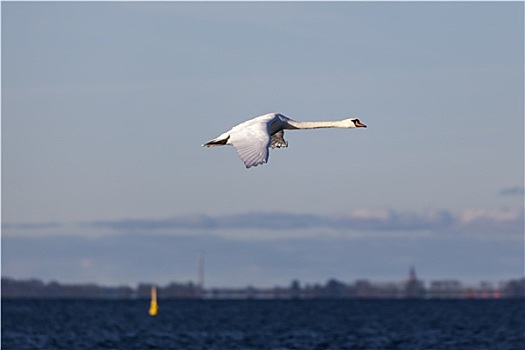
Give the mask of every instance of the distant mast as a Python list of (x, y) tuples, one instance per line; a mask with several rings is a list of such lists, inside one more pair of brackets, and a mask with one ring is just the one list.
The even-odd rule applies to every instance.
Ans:
[(198, 288), (202, 291), (204, 287), (204, 254), (203, 252), (199, 252), (198, 255)]
[(149, 314), (151, 316), (156, 316), (158, 312), (157, 293), (155, 285), (152, 285), (151, 290), (151, 301), (150, 305)]
[(197, 260), (198, 264), (198, 268), (197, 285), (196, 295), (198, 298), (202, 298), (204, 294), (204, 253), (202, 252), (198, 252)]

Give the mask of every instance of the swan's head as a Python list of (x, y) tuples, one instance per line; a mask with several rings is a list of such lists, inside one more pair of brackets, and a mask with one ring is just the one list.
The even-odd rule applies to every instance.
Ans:
[(348, 128), (361, 127), (362, 127), (366, 128), (367, 126), (359, 121), (359, 119), (355, 118), (349, 118), (351, 119), (347, 119), (344, 121), (348, 123)]

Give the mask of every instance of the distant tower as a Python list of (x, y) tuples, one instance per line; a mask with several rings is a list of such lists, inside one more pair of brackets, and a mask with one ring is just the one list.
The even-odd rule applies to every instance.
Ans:
[(416, 274), (414, 266), (411, 266), (409, 272), (409, 281), (413, 281), (417, 280)]
[(201, 292), (203, 291), (204, 287), (204, 256), (203, 252), (199, 252), (198, 255), (198, 287)]
[(405, 285), (405, 297), (408, 298), (420, 298), (424, 297), (424, 292), (425, 292), (423, 284), (420, 280), (418, 280), (416, 275), (415, 268), (411, 265), (409, 272), (409, 276), (407, 281)]

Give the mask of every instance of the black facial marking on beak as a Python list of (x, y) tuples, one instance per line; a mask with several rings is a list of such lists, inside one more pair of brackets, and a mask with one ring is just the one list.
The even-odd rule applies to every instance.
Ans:
[(362, 127), (366, 128), (367, 127), (366, 125), (361, 123), (359, 120), (360, 119), (354, 119), (353, 121), (355, 126), (358, 127)]

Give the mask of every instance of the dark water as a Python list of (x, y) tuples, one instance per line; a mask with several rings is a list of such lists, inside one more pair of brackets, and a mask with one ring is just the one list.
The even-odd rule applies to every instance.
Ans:
[(217, 349), (225, 350), (244, 349), (320, 349), (508, 349), (525, 350), (525, 305), (523, 300), (484, 300), (428, 301), (389, 300), (359, 301), (346, 300), (248, 301), (160, 301), (160, 313), (155, 317), (148, 316), (149, 301), (83, 301), (79, 300), (57, 301), (34, 300), (30, 301), (2, 300), (2, 350), (45, 349)]

